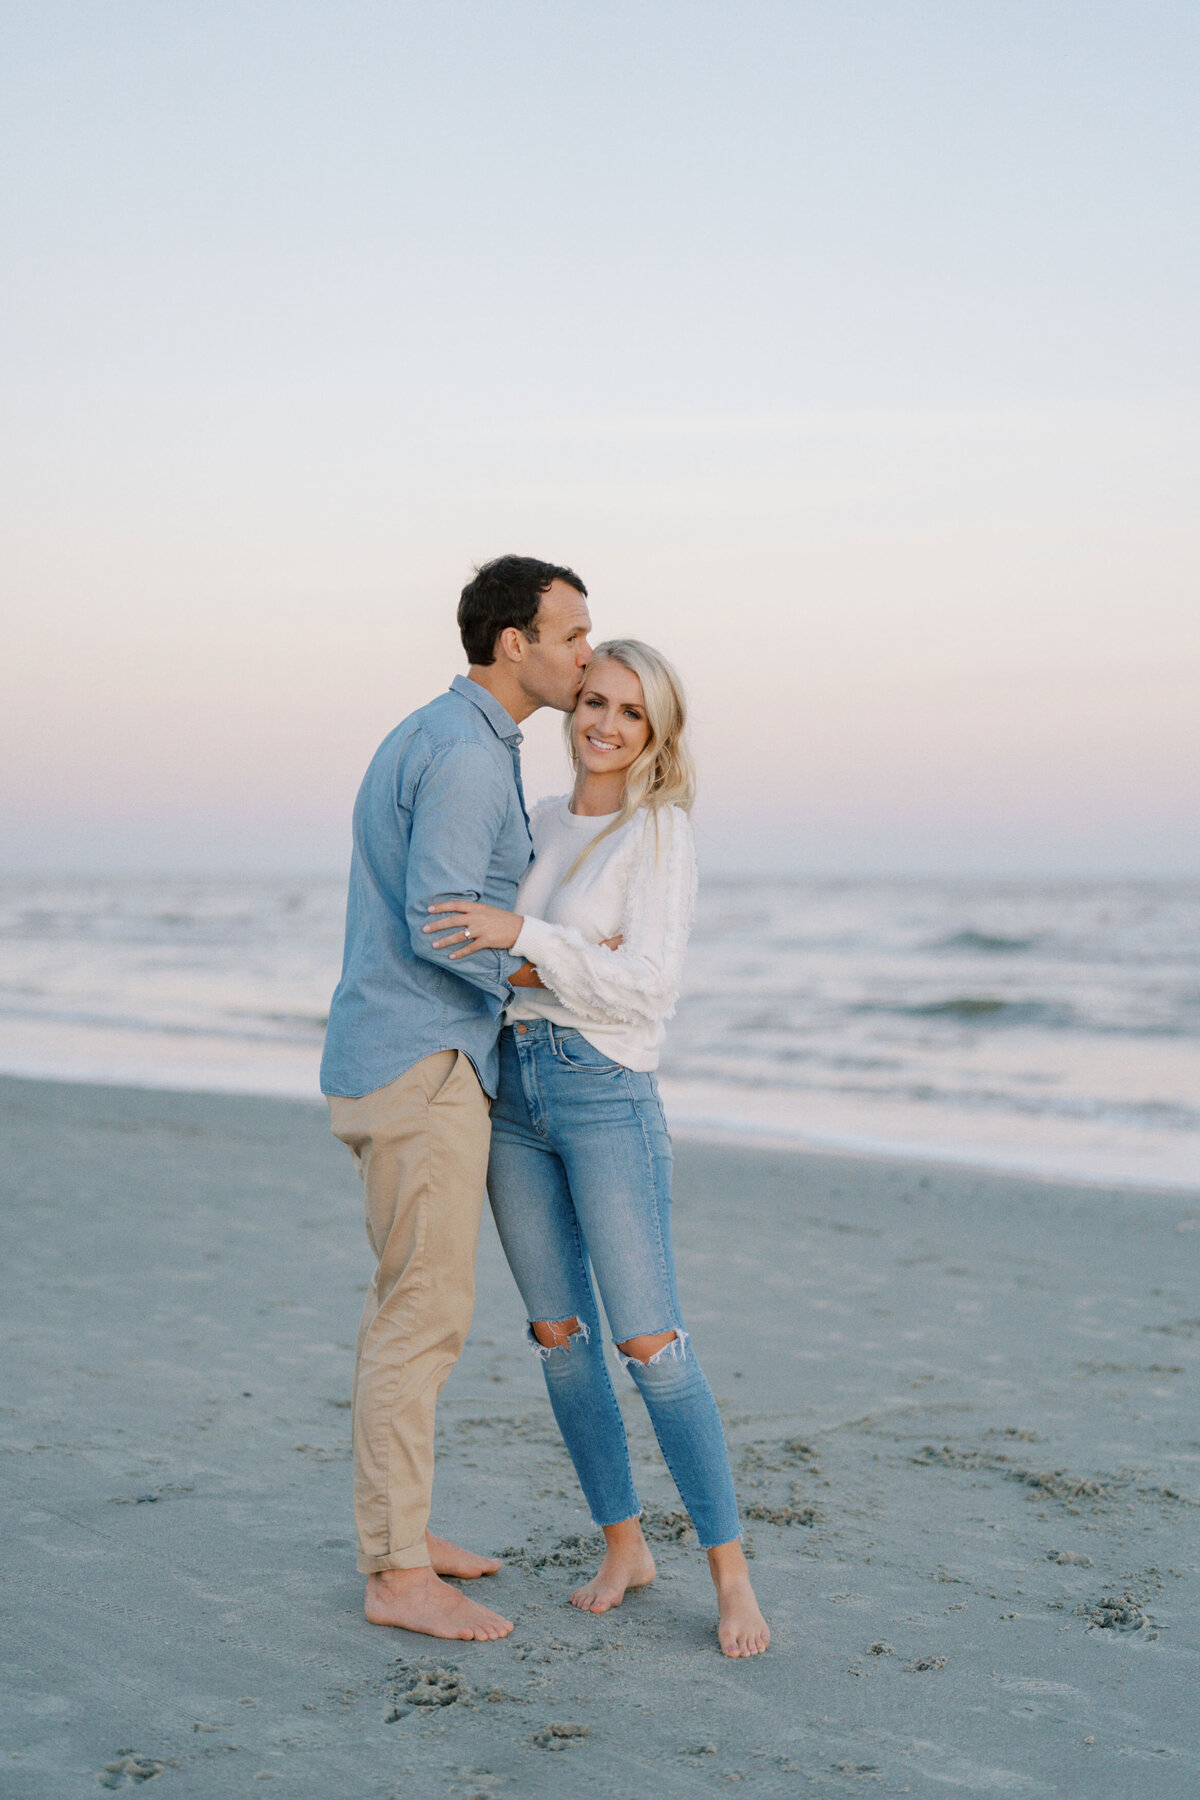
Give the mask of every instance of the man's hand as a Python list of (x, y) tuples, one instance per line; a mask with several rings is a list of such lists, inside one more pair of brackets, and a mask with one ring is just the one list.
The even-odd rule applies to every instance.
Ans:
[(463, 946), (451, 952), (450, 960), (458, 960), (484, 949), (511, 949), (521, 931), (523, 916), (479, 903), (462, 900), (450, 900), (431, 905), (428, 910), (432, 914), (445, 915), (422, 927), (425, 934), (446, 931), (448, 935), (434, 939), (434, 948), (441, 950), (455, 943)]

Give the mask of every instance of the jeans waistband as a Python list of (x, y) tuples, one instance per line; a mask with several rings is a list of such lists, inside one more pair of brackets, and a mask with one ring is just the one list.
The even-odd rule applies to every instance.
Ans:
[(576, 1028), (563, 1026), (544, 1018), (521, 1020), (503, 1027), (502, 1034), (530, 1043), (540, 1039), (551, 1046), (559, 1039), (578, 1037), (580, 1034)]

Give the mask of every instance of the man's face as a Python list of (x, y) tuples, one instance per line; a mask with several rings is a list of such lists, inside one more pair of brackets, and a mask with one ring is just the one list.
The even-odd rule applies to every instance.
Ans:
[(564, 713), (573, 711), (592, 652), (588, 637), (592, 625), (585, 598), (569, 584), (556, 578), (542, 596), (535, 622), (537, 633), (536, 640), (525, 639), (520, 672), (521, 687), (536, 706), (549, 706)]

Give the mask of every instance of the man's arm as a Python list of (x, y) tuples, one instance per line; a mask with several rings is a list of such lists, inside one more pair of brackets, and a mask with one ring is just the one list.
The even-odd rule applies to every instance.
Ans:
[(484, 744), (453, 743), (436, 753), (418, 779), (413, 799), (406, 883), (406, 921), (414, 954), (505, 1002), (511, 993), (510, 976), (524, 965), (524, 959), (502, 950), (488, 950), (457, 964), (450, 961), (448, 951), (439, 951), (422, 928), (430, 921), (429, 907), (438, 901), (460, 898), (481, 900), (495, 845), (506, 820), (512, 785)]

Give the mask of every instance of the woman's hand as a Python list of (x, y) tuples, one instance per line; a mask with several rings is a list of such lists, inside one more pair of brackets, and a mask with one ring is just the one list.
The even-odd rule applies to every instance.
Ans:
[(459, 960), (482, 949), (512, 949), (524, 923), (521, 915), (475, 902), (452, 900), (434, 904), (428, 909), (431, 914), (445, 915), (426, 925), (422, 930), (427, 934), (444, 931), (449, 935), (434, 939), (434, 948), (441, 949), (456, 943), (462, 946), (451, 953), (450, 960)]

